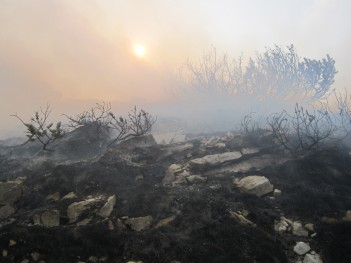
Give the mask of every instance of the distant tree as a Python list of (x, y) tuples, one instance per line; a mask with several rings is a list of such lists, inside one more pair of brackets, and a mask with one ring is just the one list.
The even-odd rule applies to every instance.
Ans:
[(268, 48), (261, 54), (257, 53), (254, 58), (249, 58), (246, 66), (243, 65), (243, 58), (242, 56), (237, 59), (230, 59), (227, 54), (219, 56), (215, 48), (205, 54), (196, 62), (188, 60), (179, 70), (178, 75), (178, 84), (181, 90), (188, 90), (213, 94), (247, 95), (262, 98), (274, 97), (281, 99), (296, 98), (300, 100), (316, 101), (320, 99), (329, 93), (331, 86), (334, 82), (334, 77), (337, 72), (335, 69), (335, 61), (328, 55), (321, 60), (310, 59), (306, 58), (301, 59), (297, 54), (293, 45), (282, 48), (276, 45), (274, 48)]
[(59, 122), (54, 125), (54, 123), (48, 123), (48, 119), (50, 114), (52, 110), (48, 104), (45, 109), (41, 108), (40, 107), (40, 111), (35, 111), (35, 117), (31, 118), (30, 122), (25, 122), (16, 114), (10, 115), (16, 118), (27, 128), (26, 135), (28, 139), (25, 143), (36, 141), (40, 142), (42, 145), (42, 151), (52, 151), (52, 149), (49, 149), (48, 146), (58, 139), (64, 136), (65, 133), (62, 127), (61, 122)]

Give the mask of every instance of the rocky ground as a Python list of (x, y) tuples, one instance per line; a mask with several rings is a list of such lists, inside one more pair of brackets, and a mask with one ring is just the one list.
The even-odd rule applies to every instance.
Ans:
[(300, 152), (293, 155), (274, 145), (270, 134), (251, 137), (233, 133), (212, 135), (187, 136), (187, 141), (165, 145), (157, 144), (152, 136), (136, 138), (108, 148), (105, 141), (93, 140), (93, 136), (79, 142), (80, 136), (70, 135), (55, 151), (44, 154), (33, 154), (39, 149), (29, 145), (16, 147), (1, 145), (0, 153), (0, 262), (182, 262), (237, 262), (346, 263), (351, 261), (351, 162), (350, 149), (342, 145), (335, 145), (313, 152)]

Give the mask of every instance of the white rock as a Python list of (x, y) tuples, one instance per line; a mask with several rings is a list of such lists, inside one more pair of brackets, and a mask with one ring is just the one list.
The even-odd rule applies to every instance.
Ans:
[(182, 172), (184, 170), (182, 166), (178, 164), (171, 164), (167, 169), (165, 177), (163, 179), (163, 183), (170, 183), (176, 180), (176, 174)]
[(245, 155), (257, 153), (261, 150), (258, 148), (243, 148), (241, 151), (242, 154)]
[(203, 168), (206, 166), (214, 166), (233, 161), (238, 159), (242, 157), (241, 153), (237, 151), (233, 151), (235, 152), (227, 152), (219, 154), (208, 155), (201, 158), (197, 158), (189, 161), (189, 165), (192, 167), (199, 168)]
[(67, 194), (63, 197), (62, 196), (62, 200), (68, 199), (72, 199), (77, 197), (77, 195), (73, 192), (71, 192)]
[(273, 186), (270, 182), (266, 177), (262, 176), (252, 175), (254, 176), (248, 176), (243, 178), (237, 182), (234, 182), (239, 189), (241, 191), (247, 193), (253, 194), (259, 197), (260, 197), (273, 191)]
[(345, 216), (341, 219), (344, 221), (351, 221), (351, 210), (349, 210), (345, 212)]
[(297, 243), (294, 247), (294, 252), (301, 256), (305, 254), (311, 250), (309, 249), (311, 249), (309, 245), (303, 242), (297, 242)]
[(319, 254), (315, 253), (314, 254), (310, 253), (312, 254), (306, 254), (304, 258), (303, 263), (323, 263), (322, 259)]
[(174, 221), (176, 217), (175, 216), (171, 216), (160, 220), (156, 225), (155, 228), (157, 228), (167, 225), (173, 221)]
[(304, 225), (305, 229), (307, 229), (309, 231), (314, 232), (314, 225), (312, 223), (308, 223)]
[(148, 229), (151, 225), (153, 221), (153, 217), (151, 216), (147, 216), (143, 217), (129, 218), (125, 220), (124, 224), (130, 226), (131, 228), (132, 229), (139, 232), (140, 231)]
[(275, 221), (274, 228), (275, 231), (281, 233), (286, 232), (288, 229), (289, 225), (285, 220), (281, 220), (279, 221)]
[(109, 216), (113, 210), (114, 207), (116, 203), (116, 197), (117, 196), (113, 195), (109, 197), (103, 207), (99, 210), (98, 215), (105, 218)]
[(294, 223), (293, 221), (292, 228), (292, 233), (297, 236), (303, 236), (307, 237), (308, 235), (308, 231), (304, 228), (300, 222), (296, 221)]

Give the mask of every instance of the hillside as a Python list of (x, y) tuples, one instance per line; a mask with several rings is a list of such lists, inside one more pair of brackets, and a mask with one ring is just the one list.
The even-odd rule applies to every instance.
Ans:
[(81, 136), (71, 135), (53, 152), (32, 155), (38, 150), (35, 145), (13, 146), (1, 146), (0, 167), (0, 262), (182, 262), (238, 262), (243, 263), (302, 262), (346, 263), (351, 261), (351, 162), (350, 149), (342, 145), (331, 145), (318, 151), (297, 153), (293, 155), (274, 145), (270, 133), (255, 138), (233, 133), (192, 136), (188, 135), (186, 141), (165, 145), (157, 144), (151, 135), (132, 139), (108, 148), (106, 141), (81, 140)]

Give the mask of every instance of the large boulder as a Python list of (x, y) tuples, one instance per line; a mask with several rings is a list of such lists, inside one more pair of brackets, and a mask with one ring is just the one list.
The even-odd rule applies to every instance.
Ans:
[(245, 177), (238, 181), (234, 180), (234, 184), (238, 187), (240, 191), (246, 193), (253, 194), (259, 197), (260, 197), (273, 191), (273, 186), (270, 182), (266, 177), (262, 176), (252, 175), (254, 176), (249, 176)]

